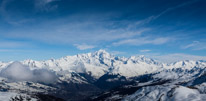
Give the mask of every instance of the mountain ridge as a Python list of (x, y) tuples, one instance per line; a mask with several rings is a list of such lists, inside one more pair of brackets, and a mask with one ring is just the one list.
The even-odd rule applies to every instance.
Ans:
[[(172, 63), (162, 63), (152, 59), (141, 56), (121, 57), (113, 55), (109, 53), (104, 50), (100, 50), (92, 53), (79, 54), (72, 56), (68, 56), (57, 59), (52, 59), (43, 61), (27, 60), (22, 61), (18, 62), (0, 62), (0, 85), (1, 89), (0, 92), (14, 93), (18, 95), (18, 92), (24, 92), (19, 94), (27, 95), (32, 98), (42, 98), (41, 94), (50, 97), (59, 97), (63, 99), (75, 101), (78, 100), (84, 100), (89, 97), (93, 98), (93, 96), (98, 99), (108, 99), (113, 100), (124, 99), (122, 100), (131, 99), (135, 99), (131, 96), (139, 96), (135, 91), (143, 93), (148, 93), (143, 91), (140, 89), (148, 89), (148, 92), (154, 89), (158, 90), (165, 89), (164, 85), (168, 85), (169, 89), (165, 90), (163, 94), (167, 94), (171, 89), (176, 88), (179, 90), (176, 85), (180, 85), (183, 89), (188, 86), (195, 87), (203, 88), (205, 87), (203, 83), (206, 81), (204, 78), (206, 69), (206, 61), (196, 61), (188, 60), (180, 61)], [(168, 96), (162, 96), (167, 100)], [(158, 97), (154, 99), (160, 99), (159, 95)]]
[[(119, 74), (124, 76), (127, 77), (132, 77), (149, 73), (155, 72), (159, 70), (167, 69), (178, 68), (190, 69), (196, 66), (198, 67), (202, 67), (206, 66), (206, 62), (205, 61), (201, 61), (185, 60), (172, 63), (165, 63), (159, 62), (153, 59), (144, 57), (143, 55), (137, 56), (131, 56), (127, 58), (123, 57), (115, 56), (109, 53), (104, 50), (101, 50), (91, 53), (72, 55), (74, 56), (68, 56), (57, 59), (53, 59), (42, 61), (29, 60), (19, 61), (23, 64), (30, 67), (32, 69), (46, 68), (53, 71), (66, 71), (80, 73), (89, 73), (96, 78), (98, 78), (107, 73)], [(0, 62), (0, 67), (1, 69), (6, 67), (7, 66), (13, 62)]]

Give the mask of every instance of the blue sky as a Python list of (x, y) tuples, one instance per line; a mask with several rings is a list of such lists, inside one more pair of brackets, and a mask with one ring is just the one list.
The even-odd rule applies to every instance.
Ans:
[(168, 57), (178, 57), (174, 60), (185, 59), (206, 60), (206, 1), (204, 0), (0, 0), (0, 61), (22, 60), (27, 59), (44, 60), (52, 58), (59, 58), (68, 55), (74, 55), (80, 53), (84, 53), (96, 51), (100, 49), (104, 49), (112, 53), (120, 56), (143, 55), (158, 59), (166, 58), (173, 59)]

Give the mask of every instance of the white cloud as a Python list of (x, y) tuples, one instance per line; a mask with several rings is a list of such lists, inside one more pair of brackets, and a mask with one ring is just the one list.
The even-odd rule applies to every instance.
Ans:
[(11, 49), (0, 49), (0, 52), (14, 52), (25, 51), (23, 50)]
[(0, 41), (0, 48), (11, 48), (22, 47), (29, 46), (28, 43), (21, 42), (15, 41)]
[(12, 81), (31, 81), (38, 82), (51, 83), (56, 82), (57, 78), (57, 77), (54, 72), (48, 71), (50, 70), (43, 69), (29, 70), (31, 69), (27, 66), (26, 66), (19, 62), (14, 62), (12, 63), (5, 68), (0, 72), (0, 75), (7, 78)]
[(149, 17), (142, 20), (136, 22), (136, 25), (141, 25), (149, 23), (154, 20), (158, 18), (166, 13), (167, 13), (174, 10), (182, 7), (188, 5), (192, 4), (200, 0), (192, 0), (187, 2), (186, 2), (173, 7), (168, 8), (165, 10), (156, 15), (153, 15)]
[(193, 41), (193, 43), (187, 45), (182, 47), (184, 49), (190, 48), (195, 46), (199, 44), (199, 41)]
[[(145, 32), (151, 30), (148, 28), (135, 29), (133, 25), (133, 28), (128, 28), (128, 26), (127, 26), (123, 28), (122, 27), (112, 28), (104, 27), (106, 26), (110, 26), (111, 22), (100, 22), (96, 19), (95, 18), (91, 21), (85, 21), (81, 22), (77, 21), (69, 21), (71, 20), (79, 18), (78, 17), (73, 16), (75, 17), (64, 18), (60, 20), (51, 21), (47, 22), (35, 27), (31, 28), (28, 25), (28, 29), (16, 30), (12, 30), (5, 36), (12, 38), (22, 38), (35, 40), (42, 41), (47, 43), (56, 44), (56, 43), (61, 44), (79, 44), (83, 43), (94, 44), (101, 42), (108, 42), (115, 41), (121, 39), (125, 39), (140, 36)], [(79, 19), (84, 19), (80, 17)]]
[[(43, 22), (40, 21), (35, 27), (30, 27), (28, 26), (24, 29), (22, 29), (9, 31), (6, 36), (13, 38), (21, 38), (30, 39), (47, 42), (48, 43), (68, 44), (69, 43), (73, 44), (78, 43), (85, 43), (94, 44), (101, 41), (101, 42), (110, 41), (115, 42), (116, 40), (120, 40), (123, 42), (119, 42), (119, 44), (124, 43), (136, 42), (140, 39), (131, 39), (131, 38), (139, 36), (143, 35), (141, 34), (151, 29), (149, 29), (139, 26), (137, 28), (137, 26), (139, 22), (134, 22), (118, 21), (120, 22), (112, 21), (108, 21), (108, 18), (112, 16), (116, 16), (116, 14), (112, 15), (113, 14), (92, 15), (73, 14), (69, 16), (62, 17), (59, 19), (52, 20)], [(1, 10), (1, 13), (3, 13), (10, 24), (23, 24), (31, 21), (32, 22), (36, 22), (34, 21), (38, 19), (16, 19), (7, 12), (7, 6), (10, 0), (4, 0), (4, 3), (0, 6)], [(56, 0), (33, 0), (35, 1), (36, 9), (44, 11), (48, 11), (56, 9), (55, 7), (58, 7), (58, 5), (53, 5), (52, 1), (53, 2), (58, 1)], [(159, 39), (153, 40), (151, 37), (151, 41), (141, 39), (146, 42), (141, 44), (148, 44), (152, 42), (155, 44), (163, 44), (168, 39)], [(171, 10), (172, 9), (178, 8), (179, 6), (184, 6), (186, 4), (182, 4), (176, 7), (168, 8), (169, 10), (166, 10), (159, 14), (154, 16), (149, 17), (147, 22), (150, 22), (150, 19), (153, 19)], [(120, 27), (122, 25), (125, 27)], [(78, 20), (81, 19), (81, 22)], [(115, 43), (118, 44), (118, 42)]]
[(41, 0), (44, 1), (47, 3), (53, 2), (54, 1), (58, 1), (56, 0)]
[(75, 44), (73, 45), (77, 47), (75, 48), (78, 48), (80, 50), (85, 50), (94, 48), (96, 47), (92, 45), (82, 44)]
[[(14, 2), (18, 0), (2, 0), (0, 3), (0, 14), (2, 18), (3, 19), (8, 23), (12, 25), (16, 25), (17, 26), (33, 22), (35, 21), (35, 18), (27, 17), (22, 16), (22, 14), (24, 11), (19, 10), (18, 12), (14, 12), (8, 9), (10, 8), (9, 5), (10, 4), (14, 3)], [(58, 5), (54, 4), (51, 4), (52, 2), (57, 1), (59, 0), (28, 0), (28, 2), (32, 2), (35, 7), (35, 10), (33, 11), (28, 11), (31, 13), (35, 13), (41, 11), (45, 11), (47, 12), (52, 11), (58, 8)], [(21, 14), (18, 14), (19, 13)]]
[(187, 49), (198, 50), (206, 50), (206, 46), (205, 45), (206, 43), (205, 42), (193, 41), (192, 43), (182, 47), (183, 49)]
[(146, 49), (144, 50), (138, 50), (141, 52), (150, 52), (151, 50)]
[(31, 18), (24, 18), (18, 17), (14, 17), (16, 13), (13, 13), (7, 9), (10, 7), (6, 7), (11, 3), (15, 1), (16, 0), (3, 0), (0, 4), (0, 14), (4, 20), (8, 23), (12, 25), (18, 25), (16, 26), (27, 23), (32, 22), (35, 20)]
[(55, 1), (59, 1), (57, 0), (35, 0), (35, 6), (37, 10), (42, 11), (48, 11), (46, 12), (51, 11), (52, 11), (58, 8), (58, 5), (48, 5), (51, 3)]
[(158, 45), (166, 43), (171, 40), (172, 40), (172, 38), (164, 37), (155, 38), (143, 37), (138, 37), (140, 38), (132, 39), (127, 39), (116, 42), (113, 43), (113, 45), (117, 46), (125, 44), (134, 45), (139, 46), (140, 45), (149, 44)]

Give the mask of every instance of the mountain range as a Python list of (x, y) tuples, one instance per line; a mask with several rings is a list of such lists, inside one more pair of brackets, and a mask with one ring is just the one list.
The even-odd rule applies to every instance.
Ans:
[(66, 100), (71, 101), (87, 101), (85, 100), (102, 101), (120, 100), (127, 101), (184, 101), (198, 100), (202, 101), (206, 100), (205, 94), (206, 92), (206, 61), (202, 60), (196, 61), (189, 60), (179, 61), (172, 63), (164, 63), (142, 56), (121, 57), (112, 55), (104, 50), (101, 50), (91, 53), (63, 57), (59, 59), (52, 59), (44, 61), (26, 60), (22, 61), (0, 62), (0, 99), (9, 100), (14, 100), (23, 99), (27, 101), (53, 101), (62, 101)]

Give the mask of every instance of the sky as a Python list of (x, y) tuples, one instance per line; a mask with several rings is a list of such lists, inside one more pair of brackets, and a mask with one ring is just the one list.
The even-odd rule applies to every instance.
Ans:
[(30, 59), (39, 60), (45, 60), (53, 58), (59, 58), (64, 56), (97, 51), (97, 50), (102, 49), (118, 56), (124, 56), (128, 57), (134, 55), (144, 55), (159, 60), (163, 60), (167, 62), (190, 59), (199, 60), (206, 60), (206, 0), (0, 0), (0, 61), (9, 61)]

